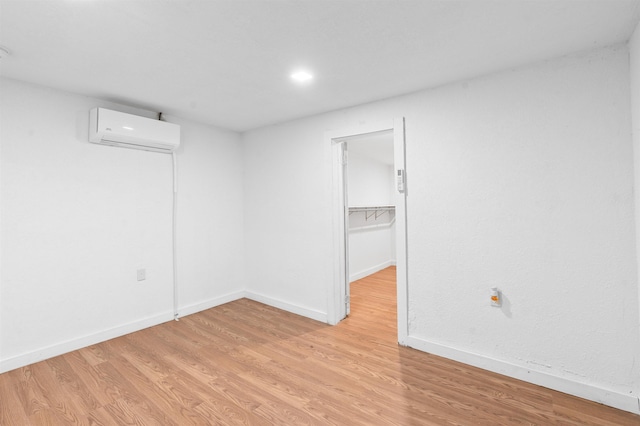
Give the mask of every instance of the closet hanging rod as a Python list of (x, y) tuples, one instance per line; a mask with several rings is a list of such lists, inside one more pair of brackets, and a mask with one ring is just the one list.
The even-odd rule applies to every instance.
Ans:
[(395, 210), (395, 206), (391, 205), (381, 205), (379, 206), (353, 206), (349, 207), (350, 212), (351, 211), (364, 211), (383, 210), (387, 211), (391, 210)]
[(350, 215), (356, 212), (364, 212), (365, 216), (365, 220), (369, 220), (374, 215), (376, 220), (385, 213), (390, 212), (395, 212), (395, 206), (389, 205), (384, 205), (382, 206), (357, 206), (349, 207), (349, 215)]

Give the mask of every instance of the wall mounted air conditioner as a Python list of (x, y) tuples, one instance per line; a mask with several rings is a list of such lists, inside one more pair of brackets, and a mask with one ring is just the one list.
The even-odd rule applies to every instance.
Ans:
[(180, 126), (175, 124), (101, 108), (95, 108), (90, 111), (89, 136), (89, 141), (93, 143), (123, 147), (150, 151), (170, 153), (178, 148), (180, 144)]

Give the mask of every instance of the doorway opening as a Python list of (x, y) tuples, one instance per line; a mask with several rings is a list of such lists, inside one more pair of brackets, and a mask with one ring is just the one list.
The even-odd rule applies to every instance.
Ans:
[(398, 342), (404, 344), (408, 331), (407, 326), (406, 201), (404, 119), (397, 119), (390, 122), (363, 126), (353, 130), (347, 129), (325, 134), (326, 141), (331, 150), (333, 174), (334, 272), (334, 281), (329, 291), (328, 312), (329, 323), (336, 324), (350, 314), (350, 282), (389, 268), (386, 274), (395, 273), (397, 309)]
[[(344, 139), (346, 173), (344, 178), (346, 191), (346, 204), (348, 208), (347, 222), (345, 226), (347, 233), (346, 265), (348, 271), (347, 316), (360, 315), (367, 311), (367, 304), (372, 304), (376, 294), (380, 297), (391, 289), (395, 294), (395, 267), (396, 263), (395, 244), (395, 186), (393, 132), (388, 130), (379, 132), (349, 137)], [(394, 302), (393, 310), (388, 313), (395, 317), (396, 307)], [(385, 276), (386, 280), (378, 280), (374, 275)], [(355, 295), (362, 303), (352, 305), (351, 301), (356, 302)], [(389, 289), (380, 288), (382, 281)], [(376, 274), (388, 269), (385, 274)]]

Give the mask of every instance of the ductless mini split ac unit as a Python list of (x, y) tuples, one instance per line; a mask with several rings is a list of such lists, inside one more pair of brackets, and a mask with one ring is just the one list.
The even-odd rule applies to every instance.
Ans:
[(89, 141), (93, 143), (136, 149), (158, 152), (171, 153), (180, 146), (180, 126), (175, 124), (102, 108), (95, 108), (90, 111), (89, 136)]

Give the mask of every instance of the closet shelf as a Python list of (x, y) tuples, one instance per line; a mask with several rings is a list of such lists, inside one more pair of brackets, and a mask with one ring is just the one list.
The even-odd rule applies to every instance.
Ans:
[(365, 212), (365, 221), (372, 217), (376, 219), (385, 213), (390, 212), (388, 213), (395, 212), (395, 206), (391, 205), (382, 205), (378, 206), (355, 206), (349, 207), (349, 215), (358, 212)]
[(385, 228), (389, 228), (394, 225), (396, 220), (395, 218), (396, 217), (392, 218), (390, 222), (389, 222), (378, 224), (359, 226), (351, 227), (349, 228), (349, 232), (361, 231), (375, 229)]

